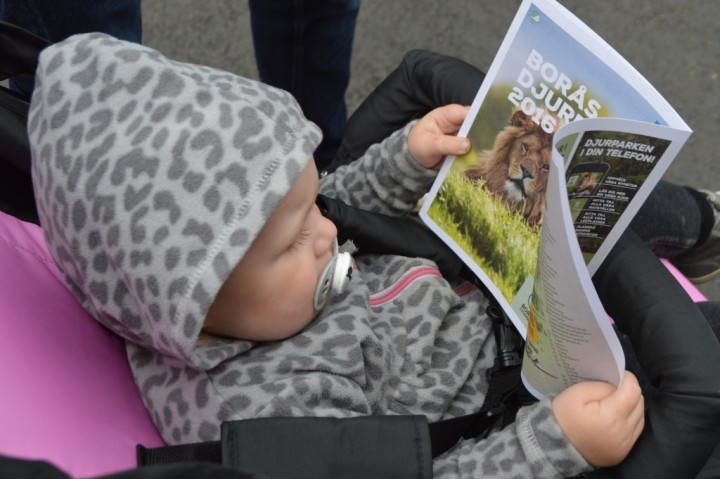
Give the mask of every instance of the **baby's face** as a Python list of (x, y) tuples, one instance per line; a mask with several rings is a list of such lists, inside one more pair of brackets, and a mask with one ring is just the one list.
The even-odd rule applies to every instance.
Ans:
[(334, 224), (323, 216), (315, 203), (318, 190), (318, 174), (314, 162), (310, 161), (287, 195), (278, 206), (240, 262), (224, 284), (209, 311), (204, 326), (205, 331), (212, 334), (248, 340), (265, 341), (284, 339), (302, 330), (318, 313), (313, 306), (313, 298), (318, 281), (325, 267), (333, 257), (333, 245), (337, 235), (337, 230)]

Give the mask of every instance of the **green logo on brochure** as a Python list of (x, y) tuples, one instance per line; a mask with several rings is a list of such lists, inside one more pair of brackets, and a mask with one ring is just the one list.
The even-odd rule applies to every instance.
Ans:
[(538, 11), (534, 11), (530, 13), (530, 20), (534, 23), (538, 23), (540, 19), (540, 14)]

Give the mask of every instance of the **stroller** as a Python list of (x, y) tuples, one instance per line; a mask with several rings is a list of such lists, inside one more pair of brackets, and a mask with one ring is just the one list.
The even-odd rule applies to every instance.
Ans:
[[(5, 279), (2, 309), (10, 312), (2, 322), (6, 364), (13, 366), (2, 370), (7, 389), (17, 392), (16, 403), (5, 406), (2, 423), (14, 426), (2, 428), (1, 454), (50, 460), (77, 476), (89, 476), (133, 467), (132, 450), (136, 442), (152, 447), (162, 444), (132, 386), (120, 341), (91, 320), (62, 286), (58, 274), (44, 246), (40, 229), (17, 218), (33, 221), (32, 197), (15, 195), (3, 188), (3, 203), (14, 216), (3, 215), (1, 224)], [(646, 430), (628, 459), (619, 468), (595, 471), (591, 477), (694, 477), (702, 468), (720, 436), (720, 381), (711, 374), (720, 357), (720, 347), (706, 323), (681, 286), (633, 235), (626, 235), (594, 279), (609, 314), (632, 342), (655, 393), (649, 400)], [(471, 66), (448, 57), (413, 51), (352, 116), (335, 166), (353, 160), (378, 139), (439, 104), (453, 102), (470, 103), (483, 74)], [(103, 406), (99, 411), (86, 408), (74, 411), (59, 428), (51, 428), (73, 403), (66, 402), (58, 409), (58, 401), (73, 401), (50, 387), (49, 376), (65, 377), (66, 370), (84, 363), (91, 364), (95, 381), (78, 382), (69, 389), (89, 388), (80, 395)], [(348, 451), (337, 431), (328, 430), (320, 455), (339, 454), (334, 463), (346, 461), (357, 477), (375, 477), (370, 467), (388, 466), (375, 471), (388, 473), (390, 464), (377, 464), (377, 458), (358, 450)], [(16, 45), (21, 58), (5, 74), (31, 73), (42, 41), (5, 25), (2, 43)], [(10, 352), (16, 352), (19, 344), (46, 352), (49, 345), (78, 345), (75, 365), (66, 366), (66, 357), (48, 358), (44, 365), (29, 361), (18, 363)], [(18, 148), (3, 147), (1, 166), (12, 165), (13, 186), (29, 185), (29, 154), (18, 135)], [(420, 469), (412, 462), (413, 452), (418, 463), (428, 459), (417, 448), (395, 456), (395, 463), (409, 476)], [(78, 342), (55, 334), (78, 325), (88, 334)], [(9, 99), (3, 111), (21, 112), (22, 100), (3, 90), (3, 99)], [(61, 453), (40, 446), (50, 435), (69, 447)], [(44, 371), (46, 383), (21, 382), (25, 378), (39, 376)], [(374, 417), (373, 425), (381, 428), (393, 418)], [(321, 419), (307, 419), (308, 429), (318, 430)], [(25, 442), (18, 447), (17, 434), (32, 427), (36, 428), (23, 436)], [(97, 389), (115, 386), (111, 394), (96, 395)], [(30, 295), (42, 291), (45, 301), (32, 301)], [(108, 355), (118, 362), (109, 369), (104, 366)], [(84, 470), (80, 464), (89, 459), (100, 460)], [(47, 308), (10, 309), (11, 305), (40, 306)], [(98, 342), (109, 349), (82, 348)], [(83, 438), (86, 449), (71, 447)], [(295, 436), (293, 442), (314, 445)], [(110, 466), (103, 460), (121, 458)], [(175, 465), (173, 472), (183, 474), (183, 468)], [(78, 425), (83, 425), (78, 436), (73, 435)], [(1, 123), (11, 129), (19, 123)], [(125, 396), (123, 401), (115, 401), (116, 394)], [(58, 384), (65, 394), (68, 384)], [(447, 85), (438, 91), (433, 87), (439, 84)], [(29, 324), (32, 334), (22, 328)], [(108, 439), (119, 446), (109, 447)]]

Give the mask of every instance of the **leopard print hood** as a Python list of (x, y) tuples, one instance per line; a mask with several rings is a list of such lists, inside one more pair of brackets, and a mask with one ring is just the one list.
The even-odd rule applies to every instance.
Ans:
[(125, 339), (160, 354), (180, 366), (206, 370), (252, 346), (252, 342), (215, 340), (197, 347), (198, 337), (206, 314), (218, 290), (310, 159), (321, 138), (320, 130), (305, 118), (291, 94), (217, 69), (172, 61), (151, 49), (97, 33), (77, 35), (44, 50), (40, 57), (28, 126), (33, 158), (33, 177), (41, 223), (50, 249), (73, 293), (98, 321)]

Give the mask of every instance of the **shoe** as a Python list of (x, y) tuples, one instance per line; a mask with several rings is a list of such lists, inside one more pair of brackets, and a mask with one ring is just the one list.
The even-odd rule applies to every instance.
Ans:
[(706, 241), (702, 244), (692, 248), (686, 252), (679, 255), (672, 259), (671, 263), (693, 283), (698, 284), (704, 283), (720, 276), (720, 191), (716, 192), (712, 192), (705, 190), (698, 190), (707, 196), (707, 199), (715, 214), (715, 222), (710, 234)]

